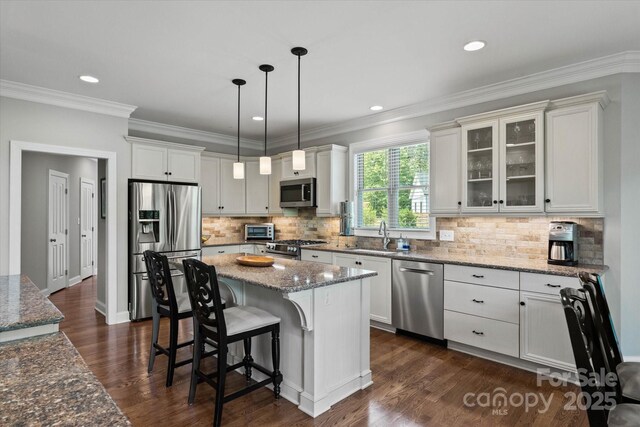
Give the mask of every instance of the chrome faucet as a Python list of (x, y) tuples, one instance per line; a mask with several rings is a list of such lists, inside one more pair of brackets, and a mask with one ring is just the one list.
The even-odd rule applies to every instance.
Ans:
[(383, 236), (383, 247), (386, 251), (388, 248), (388, 246), (390, 242), (390, 238), (388, 237), (387, 226), (385, 220), (381, 221), (378, 234)]

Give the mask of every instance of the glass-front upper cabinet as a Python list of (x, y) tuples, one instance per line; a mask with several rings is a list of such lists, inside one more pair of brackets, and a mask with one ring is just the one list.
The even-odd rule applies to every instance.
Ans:
[(497, 120), (462, 125), (462, 163), (463, 177), (462, 212), (498, 212), (498, 195), (499, 191), (498, 176), (499, 171), (498, 164), (499, 156), (498, 141), (499, 124)]
[(540, 212), (544, 210), (543, 190), (544, 183), (543, 179), (544, 163), (543, 111), (504, 117), (499, 120), (500, 158), (500, 173), (499, 208), (501, 212)]

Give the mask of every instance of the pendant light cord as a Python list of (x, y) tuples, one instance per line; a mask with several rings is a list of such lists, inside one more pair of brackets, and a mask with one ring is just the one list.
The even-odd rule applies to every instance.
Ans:
[(300, 80), (301, 56), (298, 55), (298, 150), (300, 150), (300, 99)]
[(240, 112), (241, 114), (240, 105), (240, 85), (238, 85), (238, 108), (237, 129), (238, 132), (237, 137), (237, 158), (238, 164), (240, 161)]
[(268, 88), (268, 72), (265, 72), (265, 115), (264, 119), (265, 135), (264, 152), (265, 158), (267, 155), (267, 129), (268, 115), (267, 110)]

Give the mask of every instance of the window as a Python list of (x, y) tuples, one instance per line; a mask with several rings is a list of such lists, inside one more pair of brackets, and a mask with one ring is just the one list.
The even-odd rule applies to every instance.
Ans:
[(429, 143), (424, 143), (413, 144), (357, 153), (354, 157), (355, 175), (355, 195), (357, 215), (356, 227), (362, 229), (378, 227), (383, 219), (390, 229), (421, 231), (429, 231), (431, 226), (429, 214)]

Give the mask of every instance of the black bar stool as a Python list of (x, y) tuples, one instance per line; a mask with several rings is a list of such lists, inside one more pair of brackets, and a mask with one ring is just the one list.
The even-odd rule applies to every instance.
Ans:
[[(152, 292), (152, 336), (148, 366), (148, 373), (152, 372), (156, 355), (161, 354), (168, 356), (168, 363), (166, 387), (170, 387), (172, 384), (175, 368), (191, 363), (192, 358), (176, 362), (177, 349), (194, 344), (194, 340), (178, 343), (178, 325), (180, 319), (192, 318), (192, 313), (188, 295), (184, 293), (176, 295), (169, 266), (167, 257), (156, 252), (148, 250), (144, 252), (144, 257)], [(168, 317), (170, 326), (169, 337), (169, 346), (166, 348), (159, 345), (158, 340), (161, 316)]]
[(625, 403), (618, 403), (615, 387), (610, 386), (602, 375), (607, 372), (605, 357), (600, 346), (598, 332), (594, 319), (595, 315), (589, 301), (586, 291), (579, 289), (565, 288), (560, 291), (561, 300), (563, 304), (573, 351), (577, 367), (588, 380), (581, 382), (582, 391), (587, 397), (587, 413), (590, 426), (630, 426), (640, 425), (640, 405)]
[[(273, 383), (275, 398), (279, 398), (282, 375), (279, 369), (280, 348), (279, 343), (280, 319), (259, 308), (247, 306), (235, 306), (223, 310), (215, 267), (206, 264), (194, 259), (183, 260), (184, 269), (191, 305), (197, 325), (194, 332), (195, 342), (190, 389), (188, 403), (193, 403), (198, 382), (204, 381), (216, 389), (215, 408), (213, 426), (221, 426), (223, 404), (264, 386)], [(251, 337), (271, 332), (271, 345), (273, 370), (270, 371), (254, 362), (251, 356)], [(244, 367), (247, 380), (251, 379), (253, 367), (269, 377), (265, 380), (251, 384), (244, 388), (225, 396), (225, 379), (227, 372)], [(206, 337), (218, 344), (217, 372), (206, 374), (200, 370), (200, 363), (203, 357), (201, 343)], [(227, 367), (228, 344), (244, 341), (245, 355), (243, 361)]]
[(595, 321), (600, 337), (600, 341), (609, 372), (615, 373), (618, 379), (617, 390), (623, 402), (640, 404), (640, 362), (625, 362), (620, 350), (617, 336), (600, 276), (596, 274), (581, 272), (579, 276), (582, 286), (588, 292), (595, 314)]

